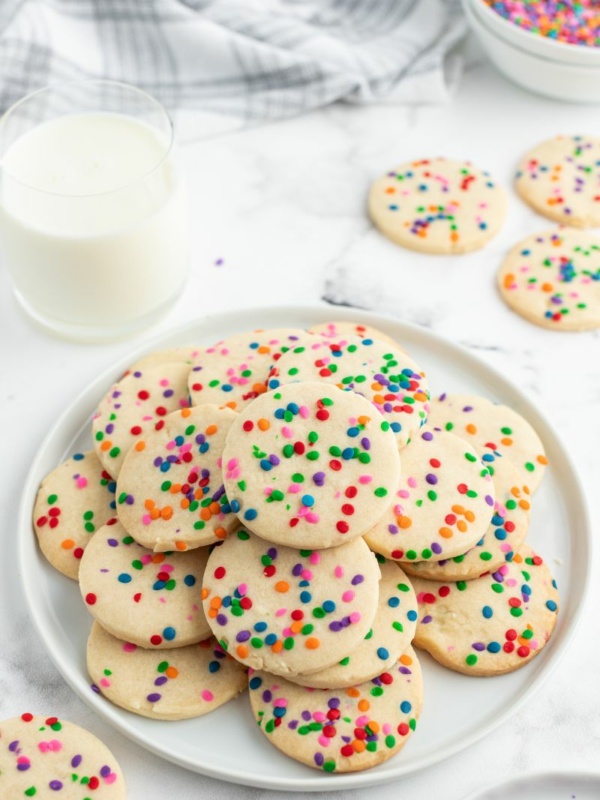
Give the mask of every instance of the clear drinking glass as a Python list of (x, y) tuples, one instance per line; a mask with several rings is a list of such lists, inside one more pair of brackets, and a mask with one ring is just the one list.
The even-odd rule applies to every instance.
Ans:
[(37, 91), (18, 102), (0, 119), (0, 254), (11, 275), (17, 299), (30, 316), (52, 331), (73, 338), (91, 341), (119, 338), (148, 326), (168, 310), (182, 290), (188, 273), (188, 204), (177, 163), (172, 122), (164, 108), (153, 97), (129, 85), (109, 81), (91, 80), (62, 84)]

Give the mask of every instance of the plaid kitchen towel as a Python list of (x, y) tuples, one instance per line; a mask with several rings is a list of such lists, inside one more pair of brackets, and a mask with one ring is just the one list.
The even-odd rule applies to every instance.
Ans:
[(356, 103), (437, 103), (446, 100), (458, 78), (460, 63), (454, 49), (466, 29), (458, 0), (0, 0), (0, 112), (32, 90), (53, 83), (95, 76), (123, 81), (147, 90), (174, 112), (182, 113), (188, 122), (202, 111), (235, 127), (291, 116), (340, 100)]

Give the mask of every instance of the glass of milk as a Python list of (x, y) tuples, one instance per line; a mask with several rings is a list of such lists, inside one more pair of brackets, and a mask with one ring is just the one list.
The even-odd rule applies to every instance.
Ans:
[(19, 303), (37, 322), (59, 334), (80, 340), (99, 341), (123, 337), (151, 324), (169, 309), (182, 291), (188, 271), (188, 207), (176, 159), (172, 123), (164, 108), (151, 96), (131, 86), (109, 81), (90, 80), (58, 85), (35, 92), (14, 105), (0, 120), (0, 257), (9, 271)]

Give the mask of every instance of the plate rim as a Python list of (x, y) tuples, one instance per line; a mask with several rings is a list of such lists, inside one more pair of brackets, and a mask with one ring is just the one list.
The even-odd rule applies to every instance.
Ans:
[(580, 769), (553, 769), (551, 770), (537, 770), (526, 772), (513, 776), (508, 779), (504, 778), (475, 791), (462, 798), (462, 800), (486, 800), (487, 794), (498, 789), (510, 789), (519, 784), (528, 784), (534, 781), (542, 779), (554, 780), (558, 778), (573, 778), (574, 780), (585, 779), (583, 780), (591, 779), (596, 781), (600, 785), (600, 771)]
[[(20, 498), (18, 517), (18, 558), (19, 576), (29, 614), (50, 658), (71, 689), (99, 716), (132, 741), (157, 755), (190, 771), (228, 782), (259, 788), (310, 792), (369, 787), (391, 782), (443, 761), (474, 744), (509, 719), (547, 680), (560, 661), (580, 624), (583, 611), (590, 594), (593, 543), (590, 509), (583, 483), (566, 447), (546, 416), (517, 385), (464, 346), (443, 335), (392, 316), (350, 307), (310, 304), (286, 304), (277, 306), (247, 306), (225, 311), (205, 314), (157, 334), (110, 365), (76, 395), (50, 427), (29, 467)], [(479, 726), (469, 734), (432, 755), (421, 757), (404, 769), (401, 759), (396, 769), (385, 773), (369, 770), (353, 773), (329, 775), (284, 778), (232, 770), (225, 771), (208, 763), (199, 764), (156, 745), (146, 734), (132, 728), (123, 711), (109, 702), (101, 703), (89, 690), (89, 684), (79, 686), (79, 677), (62, 652), (53, 652), (48, 633), (38, 613), (40, 599), (34, 590), (35, 561), (29, 563), (28, 555), (37, 545), (31, 526), (31, 517), (39, 482), (36, 476), (45, 453), (57, 435), (67, 428), (69, 417), (84, 404), (90, 417), (104, 391), (136, 360), (152, 350), (173, 346), (173, 340), (193, 337), (195, 329), (208, 327), (213, 323), (236, 330), (247, 316), (263, 320), (281, 313), (308, 320), (306, 327), (333, 320), (370, 324), (381, 329), (396, 328), (396, 337), (404, 331), (419, 343), (451, 351), (466, 370), (505, 388), (519, 399), (519, 412), (528, 419), (538, 418), (565, 463), (578, 496), (581, 531), (580, 538), (586, 551), (582, 560), (583, 578), (571, 590), (572, 618), (562, 633), (562, 641), (549, 653), (540, 654), (546, 661), (532, 683), (518, 691), (503, 711)]]

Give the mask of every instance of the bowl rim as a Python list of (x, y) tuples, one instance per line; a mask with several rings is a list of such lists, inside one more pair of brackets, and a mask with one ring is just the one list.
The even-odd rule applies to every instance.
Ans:
[[(532, 55), (536, 55), (547, 60), (555, 60), (572, 65), (583, 66), (600, 66), (600, 47), (592, 47), (584, 45), (578, 45), (554, 40), (527, 30), (506, 19), (489, 6), (485, 0), (463, 0), (463, 6), (471, 6), (472, 10), (479, 22), (489, 24), (488, 30), (508, 43), (525, 51)], [(539, 53), (538, 49), (546, 48), (549, 53), (544, 56)]]

